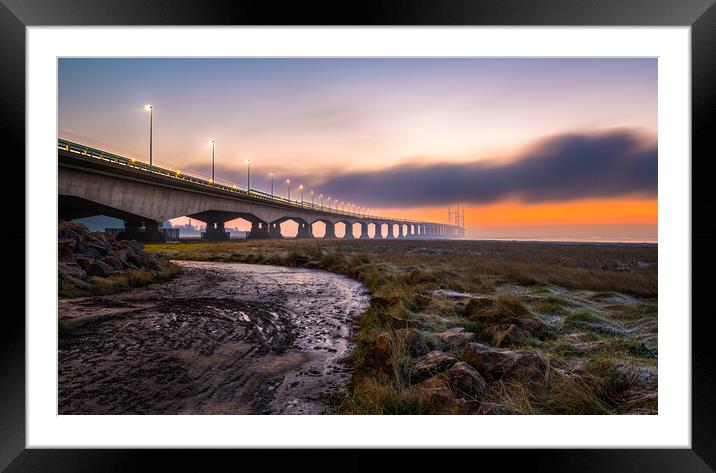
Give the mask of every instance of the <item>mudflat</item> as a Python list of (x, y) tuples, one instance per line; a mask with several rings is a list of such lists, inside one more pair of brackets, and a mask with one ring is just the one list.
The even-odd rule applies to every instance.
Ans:
[(348, 277), (317, 270), (228, 263), (182, 262), (183, 273), (173, 280), (117, 294), (98, 297), (59, 300), (60, 334), (58, 361), (59, 414), (318, 414), (334, 412), (345, 395), (350, 373), (346, 358), (351, 349), (351, 336), (357, 317), (368, 307), (369, 297), (364, 286)]

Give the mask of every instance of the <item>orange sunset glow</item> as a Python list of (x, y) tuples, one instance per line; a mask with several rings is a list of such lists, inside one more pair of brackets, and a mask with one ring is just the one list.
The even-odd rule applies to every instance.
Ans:
[[(377, 214), (399, 218), (448, 223), (448, 208), (464, 208), (467, 238), (558, 238), (657, 241), (657, 63), (655, 59), (422, 58), (245, 59), (60, 59), (59, 64), (59, 137), (144, 161), (148, 160), (148, 115), (143, 105), (153, 104), (154, 164), (206, 179), (210, 178), (212, 149), (207, 140), (215, 138), (216, 182), (241, 188), (247, 186), (247, 161), (251, 162), (251, 187), (260, 191), (273, 193), (286, 198), (288, 178), (297, 190), (303, 184), (307, 200), (309, 192), (370, 209)], [(248, 230), (249, 221), (227, 221), (227, 227)], [(296, 223), (281, 222), (284, 235), (295, 235)], [(184, 225), (187, 216), (171, 217), (172, 225)], [(93, 110), (113, 110), (99, 119)]]

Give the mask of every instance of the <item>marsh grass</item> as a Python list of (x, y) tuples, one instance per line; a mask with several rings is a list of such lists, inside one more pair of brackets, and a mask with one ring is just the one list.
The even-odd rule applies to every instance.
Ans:
[[(479, 337), (488, 324), (504, 319), (528, 319), (543, 315), (559, 319), (548, 336), (533, 334), (515, 346), (535, 352), (561, 366), (571, 368), (550, 370), (542, 383), (499, 380), (492, 383), (477, 413), (574, 414), (656, 413), (655, 381), (636, 375), (640, 366), (656, 362), (657, 249), (645, 247), (578, 245), (557, 245), (534, 243), (339, 240), (311, 241), (274, 240), (212, 243), (147, 244), (144, 250), (159, 252), (173, 259), (253, 263), (315, 268), (343, 274), (362, 282), (371, 293), (371, 304), (359, 320), (355, 337), (356, 347), (351, 356), (353, 371), (348, 398), (341, 404), (340, 412), (348, 414), (422, 414), (439, 412), (439, 408), (410, 388), (410, 374), (417, 357), (395, 336), (398, 329), (391, 323), (394, 317), (421, 322), (420, 338), (430, 350), (439, 347), (434, 333), (449, 327), (462, 327)], [(586, 307), (599, 302), (586, 300), (584, 294), (621, 293), (640, 298), (636, 304)], [(468, 301), (432, 294), (438, 288), (476, 295)], [(524, 294), (501, 292), (503, 283), (527, 286)], [(386, 340), (386, 360), (376, 360), (376, 342)], [(550, 286), (563, 287), (570, 294), (552, 293)], [(461, 347), (442, 348), (460, 357)], [(637, 328), (642, 338), (628, 335)]]

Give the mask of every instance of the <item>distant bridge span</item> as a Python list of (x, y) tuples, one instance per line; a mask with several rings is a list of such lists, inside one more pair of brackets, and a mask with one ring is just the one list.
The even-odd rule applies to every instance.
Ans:
[[(59, 218), (68, 220), (97, 215), (104, 215), (124, 219), (126, 229), (118, 238), (146, 241), (164, 241), (164, 234), (158, 230), (160, 221), (186, 216), (206, 223), (206, 231), (202, 237), (213, 242), (230, 238), (224, 227), (225, 222), (238, 218), (251, 222), (252, 228), (247, 238), (282, 238), (280, 224), (291, 219), (299, 225), (297, 238), (313, 238), (312, 224), (319, 221), (326, 225), (325, 238), (336, 238), (335, 225), (344, 222), (346, 230), (343, 238), (369, 238), (369, 225), (375, 225), (374, 238), (456, 238), (464, 236), (464, 228), (440, 223), (385, 218), (373, 215), (345, 211), (307, 202), (299, 202), (253, 190), (246, 190), (213, 182), (137, 161), (83, 145), (58, 139), (58, 194)], [(358, 223), (361, 229), (360, 235), (354, 235), (353, 226)]]

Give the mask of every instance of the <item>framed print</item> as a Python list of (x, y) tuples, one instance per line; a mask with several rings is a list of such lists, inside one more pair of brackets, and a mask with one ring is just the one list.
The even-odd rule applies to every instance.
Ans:
[(711, 209), (711, 196), (696, 181), (709, 178), (712, 145), (706, 124), (714, 106), (714, 2), (492, 2), (365, 6), (349, 15), (260, 8), (257, 3), (137, 2), (3, 2), (0, 19), (8, 203), (26, 198), (7, 225), (8, 268), (25, 267), (25, 318), (6, 316), (3, 350), (0, 465), (8, 471), (76, 471), (146, 469), (153, 460), (195, 470), (210, 456), (270, 462), (273, 454), (250, 449), (282, 448), (289, 462), (309, 466), (319, 458), (312, 448), (351, 448), (350, 462), (363, 468), (381, 460), (367, 449), (410, 448), (416, 464), (441, 466), (447, 449), (460, 448), (459, 455), (503, 458), (508, 448), (521, 465), (560, 471), (713, 471), (716, 464), (709, 312), (693, 303), (705, 299), (708, 268), (716, 227), (710, 218), (698, 220), (694, 211)]

